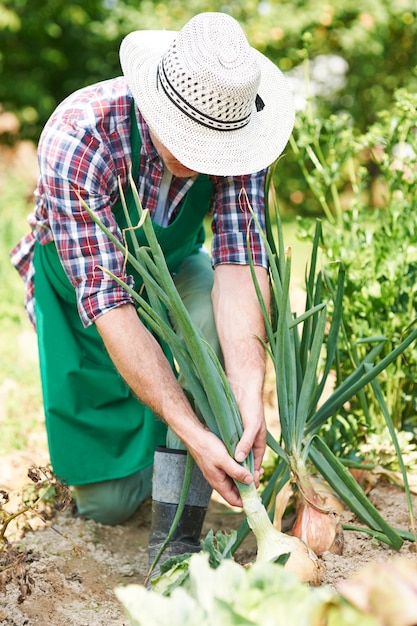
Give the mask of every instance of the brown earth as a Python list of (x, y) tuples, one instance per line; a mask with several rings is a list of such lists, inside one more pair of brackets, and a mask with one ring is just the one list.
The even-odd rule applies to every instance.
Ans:
[[(71, 506), (63, 512), (56, 513), (53, 518), (45, 523), (31, 515), (20, 540), (16, 529), (10, 528), (12, 544), (22, 554), (26, 554), (24, 562), (15, 567), (14, 575), (0, 593), (0, 624), (7, 626), (41, 626), (48, 624), (55, 626), (120, 626), (129, 624), (113, 591), (116, 586), (144, 581), (147, 568), (147, 544), (150, 523), (151, 503), (147, 501), (126, 524), (110, 527), (78, 518)], [(325, 553), (322, 558), (322, 584), (336, 587), (339, 582), (351, 576), (370, 562), (389, 560), (398, 553), (364, 533), (344, 531), (344, 552), (341, 556)], [(393, 527), (408, 529), (409, 519), (404, 490), (380, 479), (369, 493), (369, 498)], [(17, 485), (27, 483), (26, 474), (32, 463), (42, 464), (48, 462), (46, 450), (40, 456), (38, 444), (35, 458), (29, 451), (14, 453), (0, 460), (0, 489), (13, 490)], [(204, 535), (210, 530), (229, 530), (238, 527), (243, 518), (241, 511), (232, 509), (213, 496), (203, 530)], [(257, 552), (254, 537), (249, 535), (235, 556), (240, 563), (252, 562)], [(412, 559), (416, 559), (415, 544), (406, 541), (399, 554)], [(355, 524), (355, 517), (348, 509), (342, 513), (343, 524)], [(13, 510), (13, 499), (6, 508)]]

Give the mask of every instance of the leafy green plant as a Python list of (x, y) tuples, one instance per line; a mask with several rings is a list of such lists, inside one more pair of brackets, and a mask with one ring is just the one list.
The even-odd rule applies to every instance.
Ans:
[[(397, 454), (392, 439), (387, 430), (380, 433), (371, 433), (363, 443), (359, 447), (358, 452), (360, 457), (364, 459), (366, 463), (375, 466), (381, 466), (387, 470), (396, 472), (400, 469)], [(412, 441), (413, 435), (407, 431), (400, 431), (398, 434), (398, 440), (400, 447), (403, 460), (408, 472), (416, 472), (417, 464), (417, 445)]]
[[(343, 132), (338, 118), (329, 118), (324, 128), (313, 126), (310, 112), (300, 117), (295, 138), (301, 170), (313, 192), (322, 204), (328, 219), (324, 221), (321, 248), (321, 263), (329, 284), (336, 281), (335, 261), (342, 261), (346, 271), (343, 315), (338, 351), (337, 376), (339, 382), (346, 379), (357, 367), (362, 358), (371, 347), (383, 341), (378, 359), (383, 359), (401, 340), (417, 318), (417, 248), (415, 242), (417, 227), (417, 202), (415, 191), (417, 176), (417, 95), (400, 89), (395, 95), (395, 101), (391, 110), (380, 112), (378, 121), (363, 135), (356, 137), (348, 127)], [(396, 429), (414, 428), (416, 423), (417, 349), (413, 344), (381, 373), (378, 380)], [(368, 387), (342, 409), (337, 419), (326, 426), (329, 442), (342, 453), (352, 452), (368, 431), (379, 432), (386, 427), (372, 387)], [(304, 239), (312, 237), (311, 228), (301, 220), (300, 236)], [(370, 194), (379, 207), (369, 210)]]
[[(268, 442), (282, 459), (287, 459), (291, 480), (296, 487), (302, 503), (300, 509), (301, 520), (295, 523), (293, 533), (298, 535), (298, 527), (303, 529), (301, 538), (318, 554), (333, 547), (338, 541), (338, 531), (333, 513), (316, 492), (309, 478), (309, 463), (313, 464), (345, 503), (379, 536), (385, 536), (387, 542), (399, 548), (403, 540), (387, 524), (367, 499), (350, 474), (321, 437), (320, 430), (326, 421), (369, 384), (375, 386), (378, 403), (396, 446), (396, 450), (405, 478), (406, 474), (390, 417), (376, 381), (378, 375), (406, 349), (417, 337), (417, 330), (412, 331), (405, 340), (382, 359), (377, 358), (384, 345), (383, 339), (364, 355), (348, 377), (340, 381), (320, 404), (329, 374), (334, 366), (338, 351), (338, 336), (342, 318), (345, 274), (343, 266), (339, 264), (336, 289), (326, 281), (325, 273), (317, 271), (318, 247), (321, 236), (321, 223), (317, 222), (309, 271), (306, 277), (306, 308), (304, 313), (295, 318), (291, 314), (289, 295), (291, 260), (290, 252), (285, 249), (279, 213), (276, 208), (276, 219), (278, 236), (276, 242), (270, 227), (265, 238), (269, 258), (274, 312), (271, 322), (259, 289), (257, 289), (266, 325), (268, 342), (265, 346), (275, 369), (282, 442)], [(409, 500), (410, 514), (412, 518), (412, 506)], [(298, 328), (302, 324), (301, 335)]]
[(283, 568), (273, 563), (256, 564), (246, 569), (229, 559), (223, 561), (217, 569), (210, 568), (207, 553), (192, 555), (189, 564), (190, 576), (187, 585), (176, 589), (166, 598), (153, 591), (149, 592), (139, 584), (115, 588), (116, 595), (123, 604), (132, 626), (163, 625), (169, 622), (173, 626), (181, 626), (185, 623), (191, 626), (238, 626), (264, 626), (284, 623), (290, 626), (347, 626), (351, 624), (358, 626), (378, 626), (377, 618), (356, 607), (328, 587), (312, 588), (302, 584), (292, 575)]
[[(161, 248), (157, 240), (148, 211), (143, 209), (132, 177), (130, 177), (130, 185), (140, 220), (136, 226), (132, 224), (122, 188), (120, 189), (122, 201), (134, 248), (133, 253), (117, 239), (79, 196), (80, 202), (91, 218), (97, 223), (129, 261), (142, 278), (146, 293), (138, 293), (125, 282), (104, 268), (106, 272), (132, 296), (139, 306), (138, 311), (141, 318), (170, 349), (186, 382), (188, 395), (193, 399), (209, 429), (220, 437), (230, 455), (234, 457), (235, 449), (243, 433), (243, 427), (236, 399), (219, 360), (193, 323), (180, 297), (168, 268)], [(305, 544), (296, 537), (290, 537), (274, 528), (263, 505), (259, 499), (255, 485), (236, 482), (249, 525), (257, 540), (257, 562), (275, 560), (284, 555), (289, 555), (286, 565), (305, 582), (319, 583), (319, 568), (317, 558)], [(142, 228), (148, 245), (140, 247), (135, 232), (136, 228)], [(251, 452), (243, 463), (253, 474), (253, 456)], [(175, 317), (182, 339), (174, 331), (169, 321), (168, 313), (171, 318)], [(176, 516), (180, 515), (179, 507)]]

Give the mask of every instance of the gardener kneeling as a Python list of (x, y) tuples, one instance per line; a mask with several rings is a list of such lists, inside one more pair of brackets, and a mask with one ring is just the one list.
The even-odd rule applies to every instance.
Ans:
[[(79, 514), (106, 524), (118, 524), (129, 518), (152, 491), (153, 509), (150, 548), (151, 559), (168, 534), (181, 490), (187, 448), (196, 462), (185, 510), (166, 556), (198, 550), (202, 524), (213, 487), (232, 505), (242, 505), (234, 481), (258, 483), (266, 436), (262, 397), (266, 355), (258, 338), (264, 335), (263, 320), (251, 275), (247, 245), (248, 226), (251, 253), (264, 298), (268, 302), (267, 259), (259, 233), (251, 220), (250, 206), (263, 226), (265, 169), (281, 154), (292, 130), (294, 115), (292, 97), (282, 74), (266, 57), (250, 47), (237, 21), (223, 13), (205, 13), (195, 16), (180, 32), (136, 31), (122, 41), (120, 56), (124, 76), (86, 87), (69, 96), (53, 113), (41, 135), (38, 152), (40, 172), (35, 210), (29, 219), (32, 231), (14, 248), (11, 259), (26, 283), (26, 309), (37, 332), (47, 432), (52, 466), (57, 477), (74, 487)], [(139, 318), (132, 297), (100, 268), (104, 267), (139, 290), (142, 280), (105, 233), (98, 227), (80, 202), (80, 197), (122, 243), (127, 223), (120, 198), (119, 181), (135, 225), (138, 219), (129, 182), (130, 170), (144, 207), (148, 210), (179, 293), (192, 318), (222, 361), (238, 402), (245, 430), (232, 460), (221, 440), (200, 422), (181, 387), (170, 358)], [(204, 218), (212, 215), (212, 257), (204, 249)], [(255, 469), (254, 477), (240, 463), (253, 449)]]

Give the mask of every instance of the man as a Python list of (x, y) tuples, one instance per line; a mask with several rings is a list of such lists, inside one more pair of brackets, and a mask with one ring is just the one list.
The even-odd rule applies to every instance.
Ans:
[[(37, 331), (50, 458), (56, 475), (74, 487), (79, 513), (110, 525), (127, 519), (150, 494), (153, 470), (153, 514), (150, 543), (153, 554), (166, 536), (177, 506), (184, 470), (183, 450), (187, 448), (196, 462), (187, 505), (171, 545), (171, 554), (196, 550), (212, 487), (232, 505), (242, 505), (234, 482), (258, 482), (266, 435), (262, 398), (265, 363), (264, 352), (256, 337), (264, 334), (263, 321), (250, 272), (246, 242), (251, 206), (263, 225), (265, 169), (282, 153), (293, 127), (294, 112), (291, 94), (280, 71), (264, 56), (250, 47), (237, 21), (223, 13), (206, 13), (195, 16), (180, 32), (139, 31), (129, 34), (122, 43), (120, 57), (124, 76), (85, 88), (69, 96), (53, 113), (42, 134), (38, 149), (40, 173), (35, 211), (29, 219), (32, 230), (11, 254), (27, 286), (26, 309)], [(245, 431), (232, 460), (222, 442), (200, 422), (185, 395), (161, 346), (140, 320), (130, 295), (98, 268), (103, 267), (125, 279), (124, 258), (91, 219), (79, 200), (78, 193), (120, 240), (126, 223), (121, 205), (119, 183), (124, 190), (133, 216), (128, 179), (130, 168), (144, 208), (148, 208), (177, 287), (190, 314), (223, 361), (241, 411)], [(257, 278), (268, 302), (267, 258), (258, 231), (251, 225), (250, 240)], [(213, 217), (212, 259), (203, 249), (203, 220), (210, 211)], [(252, 476), (240, 463), (253, 449), (256, 475)], [(139, 290), (140, 279), (130, 267), (128, 280)]]

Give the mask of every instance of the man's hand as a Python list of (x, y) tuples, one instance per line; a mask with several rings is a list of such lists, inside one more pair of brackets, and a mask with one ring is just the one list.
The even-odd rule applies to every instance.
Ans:
[(259, 482), (262, 462), (265, 452), (266, 446), (266, 426), (263, 407), (262, 398), (259, 393), (252, 394), (252, 390), (250, 386), (245, 388), (231, 383), (240, 411), (244, 428), (243, 434), (235, 450), (235, 457), (236, 461), (241, 462), (247, 457), (252, 449), (254, 457), (254, 477), (256, 486), (259, 486)]
[(206, 429), (198, 435), (190, 438), (186, 444), (188, 449), (201, 470), (206, 479), (210, 484), (230, 505), (235, 506), (242, 507), (242, 502), (235, 480), (245, 484), (251, 484), (254, 480), (249, 470), (238, 463), (230, 456), (222, 441), (215, 435)]

